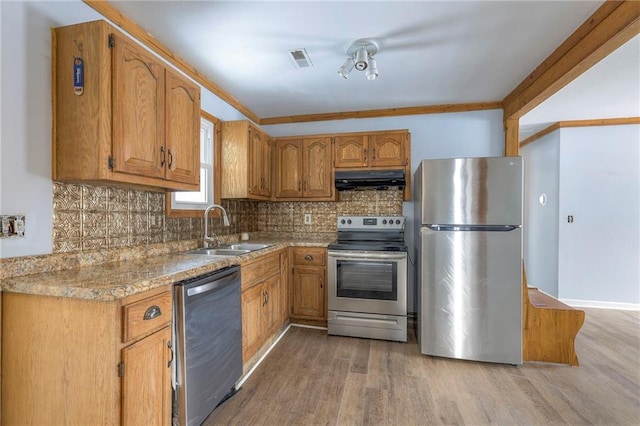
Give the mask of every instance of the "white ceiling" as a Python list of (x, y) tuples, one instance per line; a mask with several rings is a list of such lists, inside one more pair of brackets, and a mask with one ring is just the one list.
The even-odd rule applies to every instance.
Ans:
[[(261, 118), (306, 114), (462, 103), (500, 101), (601, 5), (601, 1), (292, 1), (112, 1), (113, 5)], [(358, 38), (372, 38), (380, 44), (377, 60), (381, 76), (373, 81), (366, 80), (364, 74), (354, 70), (348, 80), (338, 77), (337, 70), (346, 58), (344, 51), (350, 43)], [(296, 69), (287, 55), (288, 49), (306, 48), (315, 67), (308, 69)]]

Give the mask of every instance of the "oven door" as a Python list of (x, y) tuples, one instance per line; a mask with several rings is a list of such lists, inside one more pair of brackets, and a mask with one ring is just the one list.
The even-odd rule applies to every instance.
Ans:
[(337, 250), (329, 250), (328, 255), (328, 310), (337, 311), (356, 312), (406, 316), (407, 280), (407, 254), (403, 252), (384, 252)]

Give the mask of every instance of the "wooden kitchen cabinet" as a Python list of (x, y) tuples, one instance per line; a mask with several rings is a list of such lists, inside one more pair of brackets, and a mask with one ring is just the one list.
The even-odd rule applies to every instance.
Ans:
[(407, 130), (392, 130), (388, 131), (351, 133), (335, 135), (333, 147), (334, 153), (334, 166), (336, 170), (381, 170), (404, 169), (406, 182), (404, 197), (406, 201), (410, 200), (411, 174), (411, 160), (410, 156), (411, 148), (410, 135)]
[(221, 198), (232, 199), (249, 199), (266, 200), (270, 198), (272, 193), (271, 176), (272, 166), (271, 168), (272, 150), (271, 139), (267, 134), (246, 120), (222, 122), (221, 135), (222, 142), (221, 147), (222, 164), (221, 183)]
[(275, 198), (279, 200), (299, 200), (330, 201), (334, 199), (334, 180), (333, 175), (331, 137), (310, 137), (308, 138), (287, 138), (275, 139)]
[(366, 134), (359, 133), (336, 136), (334, 142), (335, 168), (340, 169), (375, 168), (404, 168), (407, 164), (409, 159), (407, 146), (408, 138), (408, 131), (390, 132), (384, 132), (374, 132)]
[[(159, 59), (104, 21), (96, 21), (53, 29), (53, 83), (54, 126), (53, 135), (53, 179), (61, 181), (107, 182), (177, 190), (198, 190), (200, 173), (199, 142), (200, 116), (200, 87), (168, 67)], [(82, 89), (74, 87), (74, 59), (83, 61), (84, 79)]]
[(166, 425), (171, 424), (171, 371), (169, 367), (171, 360), (169, 349), (171, 346), (171, 328), (167, 326), (161, 330), (127, 347), (122, 350), (122, 364), (124, 369), (122, 380), (122, 425)]
[(247, 363), (280, 328), (287, 318), (283, 311), (283, 304), (282, 297), (286, 298), (287, 282), (282, 277), (286, 277), (287, 263), (287, 254), (285, 250), (254, 259), (242, 264), (242, 316), (243, 362)]
[[(2, 424), (50, 424), (53, 418), (59, 424), (168, 425), (171, 418), (171, 374), (170, 361), (173, 356), (171, 340), (172, 291), (171, 286), (152, 290), (117, 300), (103, 301), (10, 293), (3, 293), (3, 333)], [(151, 309), (156, 315), (147, 320), (139, 318)]]
[(293, 320), (316, 321), (320, 324), (326, 323), (327, 317), (327, 296), (326, 267), (327, 249), (318, 247), (297, 247), (291, 248), (290, 257), (292, 265), (290, 283), (290, 316)]

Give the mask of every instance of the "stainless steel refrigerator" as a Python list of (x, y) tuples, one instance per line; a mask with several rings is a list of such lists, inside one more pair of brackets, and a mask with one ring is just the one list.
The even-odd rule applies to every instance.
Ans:
[(522, 251), (522, 206), (523, 180), (522, 159), (518, 157), (492, 157), (425, 160), (421, 162), (415, 174), (415, 221), (417, 257), (417, 332), (421, 353), (435, 356), (510, 364), (522, 364), (522, 288), (521, 273)]

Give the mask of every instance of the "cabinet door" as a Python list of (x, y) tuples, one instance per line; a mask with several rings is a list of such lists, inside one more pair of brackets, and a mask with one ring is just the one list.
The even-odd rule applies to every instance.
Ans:
[(255, 352), (261, 345), (263, 341), (264, 320), (263, 315), (263, 307), (265, 304), (264, 285), (258, 284), (242, 292), (242, 329), (243, 351), (243, 360), (246, 361), (251, 358)]
[(112, 153), (114, 160), (114, 171), (150, 177), (164, 178), (166, 156), (164, 152), (164, 68), (159, 60), (128, 39), (114, 34), (115, 45), (112, 52), (113, 74), (113, 110)]
[(286, 321), (288, 317), (289, 297), (289, 257), (288, 250), (285, 249), (279, 256), (280, 264), (280, 324)]
[(249, 193), (256, 195), (265, 195), (265, 188), (266, 184), (265, 179), (265, 163), (263, 157), (265, 153), (264, 144), (265, 144), (264, 135), (258, 130), (250, 126), (249, 129)]
[(276, 166), (275, 175), (275, 198), (298, 198), (302, 197), (302, 166), (303, 158), (301, 146), (303, 142), (299, 139), (293, 140), (276, 140), (275, 145), (275, 162)]
[(371, 166), (396, 166), (403, 167), (406, 163), (406, 135), (402, 133), (390, 134), (374, 135), (369, 137), (369, 145), (371, 152), (371, 157), (370, 162)]
[(272, 196), (272, 154), (273, 150), (272, 141), (268, 135), (263, 134), (263, 141), (262, 166), (262, 170), (263, 184), (262, 195), (267, 196)]
[(303, 182), (303, 196), (306, 198), (327, 198), (331, 197), (334, 183), (333, 180), (331, 161), (332, 156), (331, 143), (331, 139), (327, 137), (321, 138), (304, 139), (303, 162), (304, 177)]
[(344, 136), (336, 137), (334, 143), (334, 148), (335, 168), (343, 168), (366, 167), (368, 164), (367, 139), (367, 135), (355, 135), (353, 136)]
[(166, 69), (166, 88), (165, 92), (166, 100), (166, 136), (165, 140), (166, 160), (166, 178), (173, 181), (195, 184), (199, 184), (200, 170), (200, 92), (199, 87), (177, 73)]
[(171, 358), (170, 342), (171, 336), (171, 328), (167, 327), (127, 347), (122, 350), (122, 361), (124, 365), (124, 375), (122, 381), (122, 425), (166, 425), (171, 423), (171, 371), (169, 363)]
[(292, 316), (310, 319), (326, 319), (326, 306), (325, 302), (326, 284), (325, 272), (324, 268), (318, 267), (297, 266), (293, 268), (292, 287)]
[(266, 302), (264, 306), (264, 317), (265, 321), (264, 325), (265, 327), (264, 334), (265, 338), (269, 336), (278, 329), (281, 323), (280, 287), (280, 274), (277, 274), (265, 281), (264, 286), (264, 290), (266, 294)]

